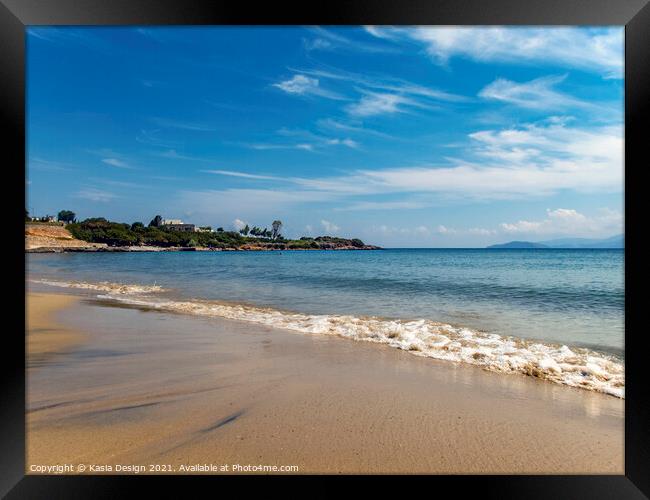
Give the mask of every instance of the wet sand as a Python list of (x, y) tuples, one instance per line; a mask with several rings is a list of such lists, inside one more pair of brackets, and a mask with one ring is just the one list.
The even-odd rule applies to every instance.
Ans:
[(28, 301), (29, 338), (43, 328), (73, 332), (84, 340), (45, 358), (28, 371), (27, 474), (31, 465), (71, 464), (100, 465), (127, 465), (159, 465), (178, 472), (181, 465), (212, 464), (245, 465), (298, 466), (298, 473), (554, 473), (623, 474), (624, 401), (610, 396), (535, 380), (529, 377), (486, 372), (478, 368), (413, 356), (390, 347), (327, 336), (298, 334), (236, 321), (192, 317), (113, 306), (91, 300), (39, 293)]
[(26, 307), (27, 313), (27, 335), (26, 340), (27, 362), (28, 368), (39, 365), (54, 354), (64, 352), (72, 348), (77, 344), (83, 341), (84, 337), (80, 332), (64, 326), (52, 319), (53, 313), (69, 307), (78, 302), (78, 297), (67, 295), (31, 293), (27, 295)]

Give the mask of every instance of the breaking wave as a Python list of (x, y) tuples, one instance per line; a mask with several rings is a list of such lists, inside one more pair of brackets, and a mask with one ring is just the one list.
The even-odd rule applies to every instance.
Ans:
[[(334, 335), (355, 340), (385, 344), (420, 356), (474, 365), (493, 372), (527, 375), (565, 385), (599, 392), (622, 398), (625, 392), (624, 363), (618, 357), (585, 348), (546, 343), (499, 335), (427, 320), (395, 320), (345, 315), (313, 315), (245, 305), (203, 300), (168, 300), (157, 297), (130, 297), (126, 295), (148, 291), (161, 291), (160, 287), (141, 287), (133, 285), (98, 284), (94, 289), (105, 290), (111, 293), (99, 297), (137, 306), (178, 313), (238, 320), (309, 334)], [(84, 284), (83, 288), (90, 288), (90, 284)]]
[(42, 279), (40, 280), (32, 280), (32, 282), (52, 286), (68, 288), (85, 289), (106, 292), (112, 294), (128, 295), (135, 294), (156, 293), (166, 291), (161, 286), (155, 285), (122, 284), (109, 282), (105, 281), (96, 283), (58, 281)]

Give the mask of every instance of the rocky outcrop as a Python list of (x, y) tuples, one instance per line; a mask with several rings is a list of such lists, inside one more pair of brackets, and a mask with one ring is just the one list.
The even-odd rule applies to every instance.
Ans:
[(25, 227), (25, 250), (29, 252), (49, 252), (74, 250), (79, 251), (92, 251), (107, 247), (107, 245), (98, 243), (90, 243), (74, 238), (70, 232), (62, 225), (54, 224), (27, 224)]

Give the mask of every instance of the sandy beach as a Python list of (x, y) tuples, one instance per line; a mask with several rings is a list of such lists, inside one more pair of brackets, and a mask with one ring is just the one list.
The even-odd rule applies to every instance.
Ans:
[(28, 369), (41, 364), (54, 354), (65, 352), (83, 340), (84, 336), (80, 331), (65, 327), (52, 319), (53, 313), (69, 307), (78, 302), (78, 298), (68, 295), (40, 294), (33, 293), (28, 295), (26, 304), (28, 332), (26, 340), (27, 356), (27, 363)]
[[(80, 464), (112, 467), (83, 473), (132, 473), (115, 469), (117, 465), (145, 466), (139, 473), (206, 473), (200, 470), (180, 470), (181, 466), (212, 464), (246, 465), (296, 466), (292, 473), (553, 473), (623, 474), (624, 401), (604, 394), (562, 386), (524, 376), (490, 373), (478, 368), (413, 356), (392, 348), (329, 336), (300, 334), (236, 321), (194, 317), (108, 305), (88, 298), (31, 292), (27, 300), (28, 340), (27, 474), (33, 465)], [(149, 465), (161, 465), (163, 470), (150, 470)]]

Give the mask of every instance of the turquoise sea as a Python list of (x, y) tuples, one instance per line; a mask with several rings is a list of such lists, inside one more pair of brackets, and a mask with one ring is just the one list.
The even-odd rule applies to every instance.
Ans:
[(372, 251), (191, 252), (28, 254), (28, 286), (73, 288), (116, 301), (187, 314), (210, 315), (280, 327), (306, 334), (334, 334), (354, 339), (384, 343), (428, 357), (475, 364), (497, 371), (513, 371), (622, 396), (624, 347), (624, 250), (546, 249), (389, 249)]

